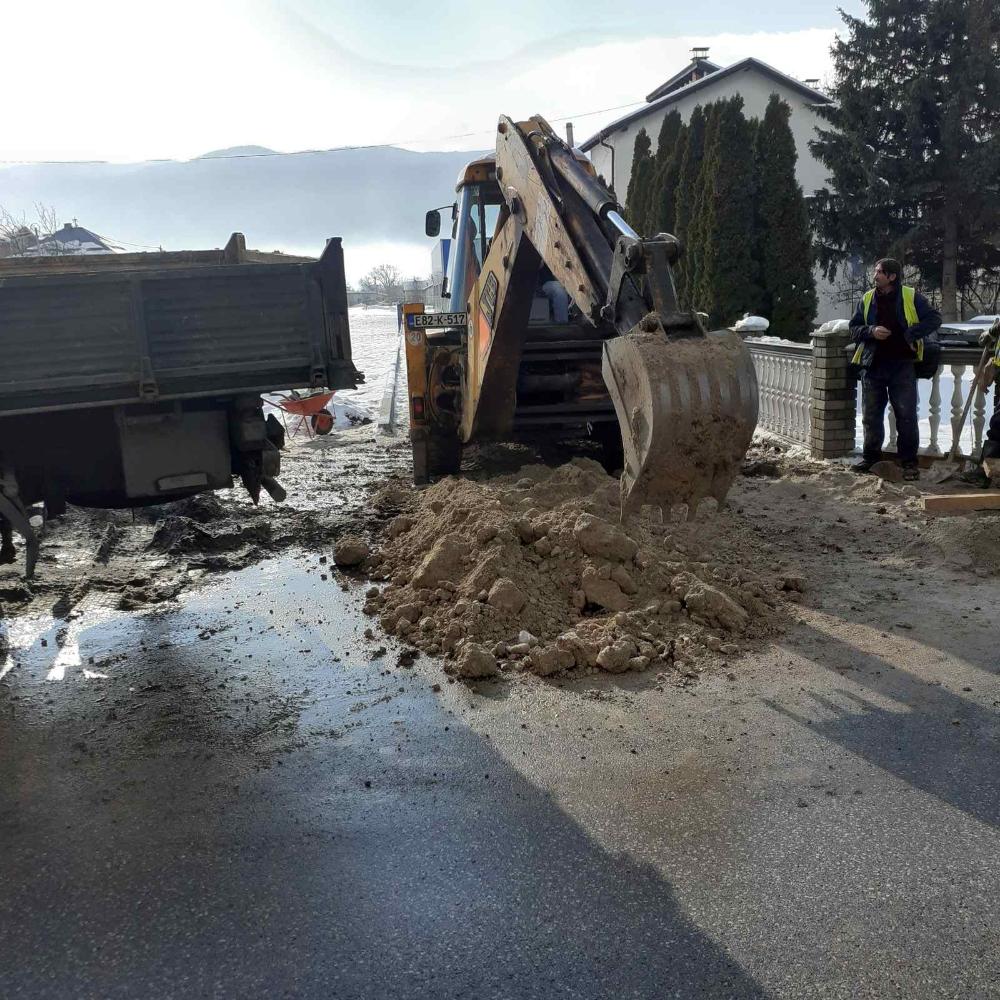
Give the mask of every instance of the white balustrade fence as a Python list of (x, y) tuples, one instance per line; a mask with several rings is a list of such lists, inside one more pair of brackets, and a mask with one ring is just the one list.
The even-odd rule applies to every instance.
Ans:
[[(921, 453), (933, 457), (949, 455), (954, 439), (959, 439), (959, 452), (967, 457), (978, 454), (992, 410), (991, 390), (976, 389), (967, 420), (962, 425), (962, 414), (981, 353), (977, 348), (944, 348), (940, 367), (933, 380), (918, 380), (918, 416), (920, 431)], [(813, 346), (768, 338), (747, 338), (746, 343), (753, 357), (759, 384), (759, 428), (790, 444), (809, 445), (812, 414), (823, 409), (824, 401), (813, 388)], [(896, 427), (891, 407), (887, 407), (887, 453), (896, 449)], [(860, 449), (863, 439), (859, 386), (856, 411), (856, 447)]]
[(812, 346), (774, 339), (747, 339), (746, 343), (754, 359), (759, 384), (759, 408), (758, 427), (789, 443), (808, 446), (810, 440), (812, 379)]

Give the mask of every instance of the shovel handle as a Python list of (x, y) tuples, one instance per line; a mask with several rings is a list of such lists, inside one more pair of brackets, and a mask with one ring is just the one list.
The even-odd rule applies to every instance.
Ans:
[(974, 375), (964, 406), (960, 423), (953, 441), (952, 447), (948, 460), (953, 462), (957, 460), (961, 437), (976, 391), (979, 386), (986, 369), (991, 352), (990, 347), (986, 346), (983, 351), (980, 361), (975, 370)]

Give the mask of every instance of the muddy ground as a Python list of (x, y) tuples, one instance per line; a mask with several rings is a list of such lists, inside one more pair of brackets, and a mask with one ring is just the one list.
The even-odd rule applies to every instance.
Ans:
[(282, 480), (289, 498), (278, 505), (262, 494), (260, 506), (254, 506), (242, 487), (154, 507), (123, 511), (70, 508), (64, 516), (45, 522), (35, 579), (23, 580), (23, 563), (0, 567), (0, 619), (50, 612), (57, 618), (69, 617), (89, 594), (93, 603), (130, 612), (174, 601), (187, 591), (210, 583), (213, 575), (246, 567), (291, 548), (328, 552), (346, 526), (374, 533), (381, 517), (367, 503), (377, 483), (406, 480), (409, 458), (409, 445), (401, 438), (377, 437), (371, 424), (311, 439), (301, 436), (291, 441), (283, 456)]

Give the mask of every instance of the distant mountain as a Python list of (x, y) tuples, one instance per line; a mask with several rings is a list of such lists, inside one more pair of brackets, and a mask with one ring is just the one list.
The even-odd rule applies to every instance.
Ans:
[[(95, 163), (0, 166), (0, 207), (31, 215), (37, 203), (55, 207), (62, 218), (75, 217), (91, 229), (131, 250), (135, 245), (171, 250), (222, 247), (232, 230), (246, 233), (248, 247), (319, 254), (328, 236), (343, 236), (346, 251), (353, 245), (385, 243), (424, 243), (424, 212), (453, 200), (456, 177), (464, 164), (479, 154), (468, 152), (418, 153), (390, 147), (222, 159), (234, 150), (220, 150), (187, 162), (161, 161), (136, 164)], [(250, 145), (235, 150), (261, 150)]]
[(263, 146), (251, 145), (246, 146), (238, 146), (207, 152), (195, 159), (208, 159), (226, 157), (270, 155), (275, 154), (275, 151)]

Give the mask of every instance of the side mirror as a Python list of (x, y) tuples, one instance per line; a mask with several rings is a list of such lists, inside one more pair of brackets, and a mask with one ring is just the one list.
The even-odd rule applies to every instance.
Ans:
[(425, 218), (425, 234), (429, 237), (436, 237), (440, 234), (441, 226), (441, 218), (440, 211), (435, 209), (427, 212)]

